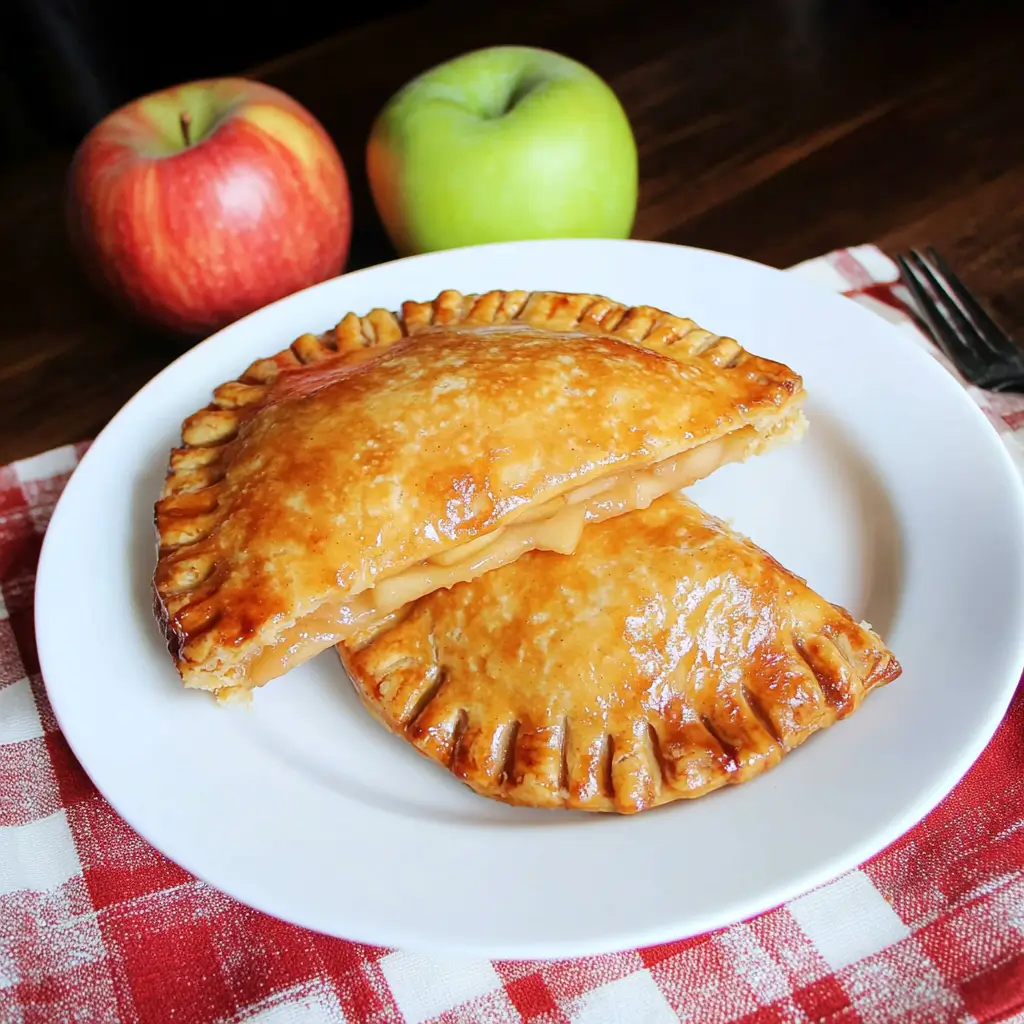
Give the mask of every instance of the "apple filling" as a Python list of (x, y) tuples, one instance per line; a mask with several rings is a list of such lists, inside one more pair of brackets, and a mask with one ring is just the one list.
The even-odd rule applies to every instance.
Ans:
[(743, 459), (765, 438), (752, 427), (746, 427), (647, 467), (615, 473), (569, 491), (498, 526), (490, 532), (412, 566), (357, 596), (327, 602), (286, 629), (276, 642), (263, 648), (249, 663), (246, 687), (260, 686), (329, 647), (357, 634), (365, 638), (385, 623), (401, 607), (436, 590), (467, 582), (513, 561), (530, 550), (544, 550), (572, 554), (586, 523), (596, 523), (633, 510), (646, 508), (659, 497), (702, 479), (724, 464)]

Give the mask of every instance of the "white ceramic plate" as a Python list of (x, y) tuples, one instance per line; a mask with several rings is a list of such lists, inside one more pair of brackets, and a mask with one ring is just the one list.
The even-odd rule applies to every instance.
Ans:
[[(240, 900), (293, 922), (339, 936), (395, 947), (506, 957), (570, 956), (679, 938), (742, 919), (837, 875), (884, 847), (931, 809), (975, 760), (1005, 712), (1024, 659), (1024, 503), (1015, 471), (993, 429), (943, 369), (873, 313), (772, 269), (718, 254), (648, 243), (568, 241), (499, 245), (398, 261), (328, 282), (251, 315), (184, 355), (131, 400), (96, 441), (67, 487), (46, 537), (37, 583), (37, 635), (44, 676), (61, 728), (93, 781), (128, 822), (170, 858)], [(211, 389), (304, 331), (326, 329), (345, 312), (432, 297), (445, 286), (469, 292), (505, 287), (595, 292), (678, 311), (766, 356), (785, 361), (805, 376), (811, 429), (803, 443), (719, 472), (692, 490), (709, 511), (725, 516), (828, 597), (875, 624), (904, 665), (904, 676), (871, 697), (856, 716), (813, 738), (767, 775), (746, 785), (630, 818), (509, 808), (476, 796), (370, 720), (330, 651), (258, 693), (250, 709), (217, 707), (207, 695), (182, 689), (151, 614), (152, 507), (183, 418), (206, 402)]]

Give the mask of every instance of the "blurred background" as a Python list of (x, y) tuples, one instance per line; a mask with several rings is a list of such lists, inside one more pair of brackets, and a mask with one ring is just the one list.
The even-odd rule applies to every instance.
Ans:
[(268, 16), (258, 5), (229, 0), (207, 0), (162, 6), (135, 0), (5, 0), (0, 6), (0, 165), (9, 164), (58, 144), (74, 145), (89, 128), (106, 113), (138, 95), (189, 79), (243, 72), (336, 33), (416, 6), (414, 0), (375, 0), (369, 3), (323, 3), (316, 0), (290, 0)]
[[(861, 35), (900, 25), (907, 30), (919, 16), (943, 22), (951, 11), (962, 12), (965, 4), (943, 0), (734, 0), (709, 6), (688, 0), (618, 4), (597, 0), (563, 0), (551, 5), (526, 2), (497, 4), (395, 0), (327, 4), (314, 0), (293, 0), (269, 10), (238, 0), (193, 0), (164, 7), (135, 0), (6, 0), (0, 7), (0, 167), (60, 144), (73, 146), (102, 115), (138, 95), (193, 78), (260, 72), (264, 65), (342, 32), (390, 18), (414, 8), (435, 10), (428, 46), (447, 36), (452, 42), (446, 57), (459, 53), (459, 36), (489, 26), (489, 41), (548, 45), (586, 62), (609, 48), (601, 30), (615, 29), (615, 41), (635, 55), (637, 46), (656, 25), (686, 53), (689, 37), (700, 38), (717, 24), (720, 33), (731, 20), (730, 49), (708, 49), (722, 72), (739, 81), (765, 59), (747, 47), (777, 51), (787, 76), (805, 77), (824, 61), (850, 58)], [(383, 47), (361, 55), (360, 66), (373, 59), (383, 65), (407, 64), (406, 56)], [(872, 66), (870, 45), (861, 52), (867, 72)], [(663, 59), (664, 43), (650, 49), (652, 59)], [(986, 3), (980, 0), (974, 16), (982, 18)], [(746, 79), (754, 102), (755, 76)]]

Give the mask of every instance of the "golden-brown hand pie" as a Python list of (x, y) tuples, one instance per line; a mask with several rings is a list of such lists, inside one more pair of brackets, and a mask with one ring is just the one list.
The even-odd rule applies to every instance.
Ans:
[(240, 378), (216, 389), (212, 404), (186, 420), (156, 512), (161, 551), (155, 577), (157, 613), (185, 685), (230, 694), (262, 683), (435, 588), (474, 578), (535, 548), (571, 552), (583, 526), (635, 508), (802, 429), (800, 378), (785, 366), (748, 354), (736, 342), (649, 307), (629, 308), (596, 296), (498, 291), (471, 297), (447, 290), (433, 302), (405, 304), (400, 315), (376, 309), (363, 318), (350, 314), (324, 336), (303, 335), (286, 351), (253, 364)]
[(572, 557), (537, 551), (475, 580), (421, 598), (388, 628), (369, 637), (355, 634), (338, 649), (363, 702), (382, 723), (483, 795), (516, 804), (630, 813), (746, 780), (768, 768), (812, 733), (855, 711), (868, 690), (898, 676), (901, 667), (876, 634), (824, 599), (760, 549), (680, 495), (666, 495), (646, 509), (586, 528)]

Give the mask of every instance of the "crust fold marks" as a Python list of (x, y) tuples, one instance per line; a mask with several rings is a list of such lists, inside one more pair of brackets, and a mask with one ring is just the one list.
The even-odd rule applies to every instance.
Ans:
[(223, 444), (235, 436), (241, 418), (236, 410), (211, 406), (194, 414), (185, 420), (182, 429), (182, 438), (185, 444), (193, 447)]
[(615, 750), (613, 737), (607, 734), (603, 739), (599, 762), (598, 776), (600, 783), (602, 795), (610, 799), (614, 798), (614, 782), (613, 767)]
[(503, 732), (504, 748), (502, 752), (502, 765), (499, 777), (500, 784), (504, 787), (513, 785), (516, 775), (516, 752), (519, 732), (521, 728), (521, 721), (515, 720), (509, 724)]
[(560, 759), (558, 788), (560, 796), (564, 803), (568, 798), (569, 792), (569, 717), (563, 717), (561, 728)]
[[(407, 662), (396, 666), (381, 685), (379, 689), (381, 696), (397, 696), (401, 694), (405, 699), (402, 703), (400, 713), (395, 715), (396, 720), (405, 726), (414, 725), (438, 695), (447, 678), (447, 673), (443, 670), (429, 670), (418, 661), (411, 659)], [(385, 692), (398, 682), (398, 690)], [(413, 685), (405, 687), (401, 686), (407, 679)]]
[(468, 713), (465, 708), (460, 708), (458, 712), (451, 743), (451, 748), (448, 761), (448, 768), (452, 770), (459, 757), (462, 752), (463, 741), (466, 735), (468, 720)]
[(654, 805), (661, 793), (661, 771), (653, 751), (646, 721), (638, 720), (633, 724), (630, 732), (609, 737), (611, 795), (615, 809), (621, 813), (635, 813)]
[(167, 599), (195, 590), (209, 579), (216, 569), (216, 561), (207, 554), (188, 554), (166, 562), (166, 572), (157, 578), (157, 590), (163, 598)]
[(405, 731), (411, 742), (425, 754), (444, 765), (450, 765), (453, 759), (456, 742), (466, 724), (466, 712), (464, 708), (441, 699), (448, 676), (447, 670), (443, 667), (433, 673), (435, 677), (427, 689), (420, 694), (407, 721)]
[(760, 700), (747, 686), (740, 684), (740, 691), (741, 697), (760, 726), (771, 739), (782, 746), (789, 748), (786, 740), (779, 732), (763, 707)]
[(836, 645), (823, 634), (819, 634), (795, 643), (796, 650), (815, 676), (827, 703), (835, 712), (837, 718), (846, 717), (858, 707), (865, 691), (863, 681)]
[(559, 794), (559, 783), (562, 761), (563, 731), (561, 722), (549, 722), (535, 725), (525, 722), (520, 725), (516, 739), (512, 774), (508, 780), (508, 797), (516, 802), (528, 803), (535, 806), (562, 806), (562, 801)]
[(518, 728), (518, 722), (481, 723), (467, 713), (449, 768), (453, 774), (473, 787), (490, 794), (501, 787), (507, 770), (510, 753), (510, 740), (513, 728)]

